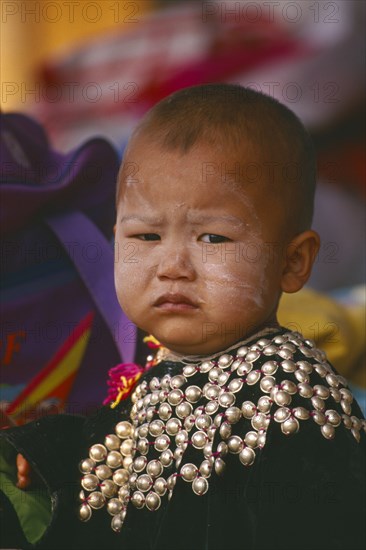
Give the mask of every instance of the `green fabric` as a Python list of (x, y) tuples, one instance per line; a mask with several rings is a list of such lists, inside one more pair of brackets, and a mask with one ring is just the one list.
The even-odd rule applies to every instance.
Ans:
[(51, 519), (51, 501), (47, 490), (44, 486), (32, 489), (22, 490), (16, 487), (17, 476), (16, 459), (17, 452), (11, 445), (3, 440), (1, 444), (0, 459), (0, 488), (12, 504), (17, 515), (22, 529), (27, 540), (32, 544), (36, 543), (41, 537), (45, 531)]

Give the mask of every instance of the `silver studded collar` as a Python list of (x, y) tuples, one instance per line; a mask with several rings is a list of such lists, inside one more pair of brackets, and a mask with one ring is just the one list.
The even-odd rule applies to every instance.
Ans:
[[(88, 457), (79, 464), (82, 473), (79, 514), (82, 521), (89, 521), (93, 510), (105, 507), (112, 518), (111, 526), (116, 532), (121, 529), (130, 503), (138, 509), (158, 510), (163, 499), (171, 497), (178, 477), (191, 484), (193, 492), (200, 497), (209, 490), (210, 478), (224, 473), (225, 457), (228, 453), (236, 455), (243, 466), (251, 466), (266, 443), (266, 437), (270, 424), (287, 436), (297, 434), (303, 421), (311, 421), (318, 425), (323, 438), (332, 439), (340, 428), (349, 430), (358, 442), (362, 431), (366, 431), (366, 421), (351, 414), (353, 397), (344, 378), (336, 374), (328, 363), (324, 353), (316, 348), (314, 342), (304, 339), (300, 334), (281, 330), (242, 342), (212, 357), (188, 363), (181, 362), (175, 372), (143, 379), (131, 396), (132, 406), (130, 419), (122, 419), (114, 428), (114, 433), (106, 435), (104, 442), (91, 446)], [(190, 445), (199, 451), (201, 458), (197, 463), (187, 462), (185, 451)]]

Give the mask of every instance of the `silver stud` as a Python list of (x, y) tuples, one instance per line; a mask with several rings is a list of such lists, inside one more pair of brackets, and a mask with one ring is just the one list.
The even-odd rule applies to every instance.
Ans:
[(221, 355), (218, 361), (218, 365), (222, 368), (224, 369), (229, 368), (233, 361), (233, 357), (231, 355), (227, 354), (222, 354), (224, 355)]
[(133, 462), (133, 471), (139, 473), (145, 469), (147, 463), (147, 459), (146, 456), (138, 456)]
[(130, 496), (130, 487), (129, 485), (125, 485), (121, 487), (120, 487), (118, 491), (118, 497), (121, 502), (126, 505), (128, 503)]
[(87, 499), (89, 506), (93, 509), (99, 509), (103, 507), (105, 503), (105, 499), (102, 493), (98, 491), (95, 491), (90, 494)]
[(165, 450), (169, 447), (170, 443), (170, 439), (166, 434), (162, 434), (162, 435), (157, 437), (155, 441), (154, 447), (157, 451), (161, 452)]
[(167, 399), (170, 405), (176, 406), (180, 404), (183, 401), (184, 397), (182, 390), (178, 389), (176, 389), (169, 392)]
[(172, 413), (172, 409), (169, 403), (165, 402), (163, 403), (161, 403), (158, 410), (158, 414), (160, 418), (161, 419), (166, 421), (167, 420), (171, 417)]
[(191, 404), (187, 402), (181, 402), (176, 408), (176, 414), (179, 418), (183, 419), (189, 416), (192, 412), (193, 408)]
[(253, 370), (247, 375), (246, 380), (246, 384), (248, 385), (252, 385), (256, 384), (261, 377), (261, 371), (257, 370)]
[(124, 456), (129, 456), (132, 452), (133, 447), (134, 443), (132, 439), (127, 439), (123, 440), (120, 446), (120, 453)]
[(139, 491), (135, 491), (132, 496), (131, 501), (134, 506), (139, 509), (143, 508), (145, 504), (145, 497), (143, 493)]
[(147, 473), (152, 477), (155, 478), (160, 476), (163, 470), (163, 467), (160, 461), (156, 459), (149, 461), (146, 468)]
[(224, 461), (220, 457), (216, 459), (214, 463), (214, 468), (217, 475), (221, 475), (223, 474), (226, 467), (226, 465)]
[(232, 407), (227, 408), (225, 412), (225, 417), (227, 421), (230, 424), (234, 424), (238, 422), (241, 418), (242, 414), (241, 410), (237, 407), (232, 406)]
[(289, 417), (285, 422), (281, 423), (281, 428), (282, 432), (286, 435), (289, 435), (297, 433), (299, 429), (299, 423), (297, 419), (293, 417)]
[(79, 517), (81, 521), (86, 522), (91, 518), (92, 512), (92, 511), (89, 505), (85, 503), (81, 505), (79, 511)]
[(313, 371), (313, 366), (307, 361), (298, 361), (297, 364), (298, 368), (306, 374), (311, 374)]
[(172, 418), (168, 420), (166, 424), (166, 430), (167, 434), (172, 435), (176, 435), (181, 428), (182, 426), (182, 421), (176, 418)]
[(311, 398), (312, 397), (314, 392), (313, 391), (312, 387), (307, 383), (302, 382), (297, 385), (298, 391), (301, 397), (307, 398)]
[(121, 501), (117, 498), (110, 498), (112, 499), (108, 501), (107, 505), (107, 509), (108, 513), (112, 516), (115, 516), (121, 512), (122, 512), (123, 506)]
[(209, 415), (205, 414), (202, 414), (195, 419), (195, 426), (200, 430), (207, 430), (212, 424), (212, 419)]
[(271, 344), (267, 346), (263, 349), (263, 354), (267, 356), (273, 355), (277, 353), (278, 349), (276, 345)]
[(249, 466), (253, 464), (255, 459), (255, 453), (252, 448), (248, 447), (246, 447), (240, 452), (239, 457), (239, 459), (241, 463), (245, 466)]
[(238, 392), (242, 389), (243, 385), (243, 380), (239, 378), (234, 378), (236, 379), (231, 380), (229, 384), (228, 385), (228, 390), (233, 393), (237, 393)]
[(265, 429), (267, 428), (270, 422), (270, 418), (269, 418), (263, 413), (258, 413), (251, 419), (251, 423), (252, 427), (256, 430)]
[(197, 371), (197, 367), (194, 365), (186, 365), (183, 369), (183, 374), (185, 377), (189, 377), (194, 375)]
[(145, 455), (148, 453), (149, 449), (149, 444), (148, 439), (144, 438), (142, 438), (138, 440), (137, 445), (137, 449), (141, 454)]
[(232, 431), (232, 429), (229, 423), (225, 422), (220, 426), (220, 430), (219, 432), (222, 439), (226, 440), (231, 435)]
[(282, 389), (287, 392), (291, 395), (294, 395), (296, 392), (297, 394), (297, 385), (293, 382), (289, 380), (284, 380), (281, 384)]
[(164, 467), (168, 467), (172, 464), (173, 460), (173, 454), (171, 450), (170, 449), (166, 449), (168, 450), (162, 452), (159, 458), (160, 461)]
[(340, 404), (341, 404), (342, 409), (344, 413), (348, 414), (346, 415), (351, 415), (352, 410), (351, 405), (349, 402), (342, 399)]
[(117, 435), (111, 434), (110, 434), (105, 437), (104, 444), (107, 448), (109, 450), (115, 450), (119, 449), (121, 443), (120, 439)]
[(326, 422), (326, 417), (324, 413), (318, 410), (314, 411), (313, 410), (312, 417), (315, 423), (321, 426), (325, 424)]
[(228, 449), (230, 453), (235, 454), (237, 454), (241, 452), (244, 446), (244, 443), (242, 439), (238, 436), (233, 436), (228, 439), (227, 444)]
[(107, 450), (105, 446), (101, 444), (95, 444), (90, 448), (89, 453), (89, 457), (93, 460), (97, 462), (102, 462), (100, 461), (106, 460), (105, 459), (107, 455)]
[(122, 513), (116, 515), (112, 518), (111, 525), (111, 526), (114, 532), (119, 533), (121, 530), (123, 525), (124, 519), (124, 517)]
[(192, 482), (195, 477), (196, 477), (198, 472), (198, 468), (192, 463), (187, 463), (181, 468), (180, 472), (184, 481), (191, 482)]
[(248, 350), (248, 347), (246, 346), (242, 346), (237, 350), (236, 355), (238, 357), (243, 357), (247, 354)]
[(260, 386), (261, 390), (265, 393), (270, 393), (270, 392), (275, 385), (276, 382), (274, 377), (272, 376), (266, 376), (261, 379)]
[(177, 473), (170, 475), (167, 480), (167, 487), (169, 491), (173, 491), (174, 488), (176, 483), (177, 477)]
[(338, 389), (334, 387), (330, 387), (330, 393), (333, 398), (335, 402), (340, 402), (341, 400), (341, 394), (339, 390)]
[(192, 444), (194, 448), (198, 449), (202, 449), (206, 444), (208, 439), (206, 434), (202, 431), (198, 431), (193, 434), (192, 439)]
[(224, 372), (220, 367), (216, 366), (209, 371), (208, 378), (210, 382), (216, 382), (220, 374), (221, 374)]
[(153, 420), (149, 425), (148, 432), (149, 430), (150, 435), (156, 437), (162, 434), (164, 430), (164, 423), (160, 420)]
[(184, 420), (184, 428), (188, 431), (190, 431), (195, 424), (196, 417), (193, 415), (188, 415)]
[(119, 469), (115, 471), (113, 475), (113, 481), (119, 486), (121, 486), (125, 484), (129, 479), (129, 474), (127, 470), (123, 469)]
[(257, 446), (258, 442), (258, 432), (252, 431), (248, 431), (250, 432), (247, 432), (244, 438), (244, 443), (248, 446), (252, 448), (254, 448)]
[(313, 406), (316, 410), (323, 411), (325, 407), (325, 403), (323, 399), (317, 396), (313, 396), (311, 399), (311, 402)]
[(159, 495), (152, 491), (146, 496), (146, 500), (145, 503), (147, 508), (151, 511), (155, 511), (159, 508), (161, 504), (161, 500)]
[(93, 459), (89, 458), (82, 460), (79, 465), (79, 469), (81, 473), (87, 474), (92, 472), (94, 469), (96, 465), (96, 463)]
[(170, 381), (170, 386), (172, 389), (176, 389), (179, 388), (186, 383), (187, 379), (182, 375), (176, 375), (172, 377)]
[(96, 489), (98, 485), (99, 481), (96, 475), (92, 474), (87, 474), (82, 478), (81, 483), (82, 487), (86, 490), (88, 491), (92, 491)]
[(341, 387), (340, 392), (342, 399), (350, 404), (353, 402), (353, 396), (351, 392), (346, 388), (342, 388)]
[(212, 470), (212, 465), (209, 460), (205, 459), (201, 464), (199, 468), (200, 474), (205, 477), (210, 477)]
[(352, 421), (350, 417), (346, 414), (342, 414), (342, 419), (344, 424), (347, 429), (351, 429), (352, 425)]
[(118, 451), (112, 451), (107, 454), (106, 462), (107, 466), (108, 466), (113, 469), (119, 468), (122, 464), (123, 461), (122, 456)]
[(237, 369), (236, 373), (237, 373), (238, 376), (244, 376), (248, 374), (253, 369), (253, 365), (251, 363), (243, 361)]
[(209, 400), (217, 399), (220, 394), (221, 394), (223, 390), (218, 386), (208, 383), (203, 387), (203, 393), (205, 397)]
[(155, 480), (154, 485), (153, 487), (155, 492), (159, 495), (162, 496), (166, 493), (167, 489), (167, 484), (166, 480), (163, 477), (159, 477), (159, 478)]
[(295, 371), (294, 374), (296, 378), (300, 383), (304, 383), (308, 384), (309, 382), (309, 375), (303, 370), (299, 369)]
[(151, 391), (157, 390), (161, 388), (160, 382), (158, 378), (157, 377), (153, 377), (150, 381), (149, 386)]
[(281, 423), (287, 420), (291, 416), (291, 412), (289, 408), (285, 407), (281, 407), (277, 409), (274, 414), (274, 420), (277, 422)]
[(137, 478), (136, 483), (137, 487), (140, 491), (145, 492), (149, 491), (153, 484), (153, 480), (152, 479), (149, 475), (145, 474), (143, 474)]
[(340, 415), (337, 411), (330, 409), (325, 411), (325, 414), (329, 423), (334, 426), (336, 427), (340, 425), (342, 420)]
[(277, 353), (280, 357), (286, 360), (291, 360), (293, 356), (293, 353), (288, 349), (284, 347), (282, 347)]
[(300, 420), (308, 420), (310, 417), (310, 413), (306, 408), (302, 407), (297, 407), (293, 409), (293, 412), (294, 416)]
[(328, 399), (330, 395), (330, 390), (326, 387), (322, 385), (315, 385), (313, 388), (315, 394), (319, 397), (323, 399)]
[(273, 402), (268, 396), (263, 396), (259, 398), (257, 405), (257, 407), (260, 412), (267, 413), (269, 412), (272, 406)]
[(201, 362), (200, 368), (200, 372), (203, 373), (209, 372), (214, 366), (214, 363), (211, 361), (206, 361), (202, 363)]
[(107, 498), (110, 498), (114, 496), (117, 492), (118, 487), (117, 486), (112, 480), (108, 479), (105, 479), (101, 484), (101, 491), (103, 496)]
[(229, 372), (223, 372), (218, 376), (217, 381), (218, 385), (220, 386), (224, 386), (227, 382), (232, 373)]
[(104, 465), (98, 465), (95, 470), (95, 474), (97, 475), (100, 480), (105, 480), (111, 477), (112, 475), (112, 471), (108, 466)]
[(219, 404), (224, 408), (233, 406), (234, 404), (236, 399), (235, 398), (234, 394), (233, 394), (229, 392), (223, 392), (220, 396), (218, 400)]
[(267, 361), (262, 365), (261, 370), (265, 375), (270, 375), (275, 374), (278, 368), (278, 363), (275, 361)]
[(225, 441), (221, 441), (218, 445), (217, 447), (217, 451), (220, 455), (221, 457), (225, 457), (228, 453), (228, 446)]
[(188, 442), (188, 434), (186, 430), (181, 430), (175, 437), (175, 442), (178, 447), (182, 447), (186, 448), (186, 446)]
[(208, 402), (205, 406), (205, 411), (210, 415), (215, 413), (219, 407), (219, 405), (217, 401), (208, 401)]
[(189, 386), (185, 391), (185, 397), (189, 403), (196, 403), (201, 398), (202, 394), (202, 390), (198, 386), (192, 385), (194, 386)]
[(327, 439), (333, 439), (335, 435), (335, 428), (329, 423), (325, 423), (325, 424), (321, 426), (321, 432), (323, 436)]
[(296, 364), (291, 360), (285, 360), (281, 362), (281, 366), (284, 371), (287, 372), (293, 372), (298, 369), (297, 368)]
[(285, 391), (280, 390), (276, 391), (273, 389), (270, 394), (272, 399), (274, 400), (277, 405), (282, 406), (286, 406), (290, 404), (292, 400), (292, 399), (289, 393)]
[(192, 484), (192, 489), (195, 494), (199, 496), (204, 495), (208, 490), (208, 484), (207, 480), (203, 477), (200, 476), (195, 479), (194, 480)]
[(251, 419), (255, 414), (257, 409), (254, 403), (250, 401), (244, 401), (241, 408), (243, 417), (247, 419)]

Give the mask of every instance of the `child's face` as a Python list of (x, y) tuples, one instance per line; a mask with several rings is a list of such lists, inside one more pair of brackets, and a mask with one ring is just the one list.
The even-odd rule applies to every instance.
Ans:
[[(276, 197), (269, 192), (265, 181), (237, 182), (220, 171), (233, 169), (237, 160), (233, 154), (213, 150), (203, 144), (194, 146), (188, 153), (164, 150), (147, 139), (139, 138), (130, 148), (125, 160), (120, 184), (122, 188), (117, 209), (115, 278), (117, 294), (121, 305), (129, 318), (138, 326), (154, 336), (169, 349), (184, 354), (209, 354), (224, 348), (276, 320), (276, 312), (281, 289), (281, 276), (284, 264), (282, 256), (281, 213)], [(249, 144), (247, 158), (240, 157), (242, 165), (259, 161)]]

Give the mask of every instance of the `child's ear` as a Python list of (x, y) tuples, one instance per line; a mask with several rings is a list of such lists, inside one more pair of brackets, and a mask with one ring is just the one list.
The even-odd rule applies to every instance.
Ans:
[(282, 275), (281, 286), (283, 292), (290, 293), (296, 292), (304, 286), (310, 276), (313, 264), (320, 246), (320, 239), (318, 234), (312, 230), (308, 230), (296, 236), (287, 246), (285, 253), (285, 266)]

